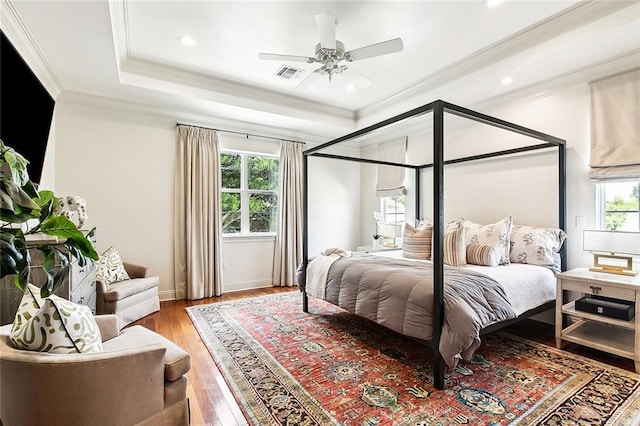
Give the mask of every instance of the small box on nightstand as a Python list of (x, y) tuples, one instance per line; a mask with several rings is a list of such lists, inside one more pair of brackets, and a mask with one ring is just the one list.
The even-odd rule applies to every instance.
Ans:
[(580, 311), (603, 315), (609, 317), (629, 321), (635, 316), (635, 302), (594, 295), (587, 295), (575, 301), (575, 309)]

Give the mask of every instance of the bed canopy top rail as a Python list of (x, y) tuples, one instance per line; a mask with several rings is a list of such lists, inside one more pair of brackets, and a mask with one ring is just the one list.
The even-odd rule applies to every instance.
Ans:
[[(308, 262), (308, 158), (311, 156), (409, 168), (415, 169), (415, 218), (421, 217), (420, 204), (420, 172), (427, 168), (433, 168), (433, 251), (432, 256), (434, 277), (433, 302), (433, 384), (436, 389), (444, 389), (445, 362), (439, 351), (439, 344), (444, 322), (444, 272), (443, 253), (444, 215), (444, 166), (495, 157), (504, 156), (530, 151), (552, 148), (558, 148), (558, 224), (560, 229), (566, 230), (566, 172), (565, 141), (553, 136), (440, 100), (432, 102), (312, 148), (303, 151), (303, 218), (302, 222), (303, 234), (303, 257), (302, 282), (306, 282), (306, 273)], [(319, 151), (361, 137), (390, 125), (428, 113), (433, 113), (433, 163), (418, 165), (395, 163), (379, 160), (324, 153)], [(539, 140), (545, 142), (525, 146), (448, 160), (444, 160), (444, 112)], [(566, 246), (561, 248), (562, 269), (566, 268)], [(303, 310), (308, 313), (308, 296), (303, 289)]]

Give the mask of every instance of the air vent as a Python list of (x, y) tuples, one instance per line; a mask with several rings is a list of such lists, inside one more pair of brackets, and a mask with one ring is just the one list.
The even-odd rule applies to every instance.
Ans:
[(275, 75), (284, 79), (290, 80), (294, 80), (298, 78), (304, 71), (300, 69), (293, 68), (285, 65), (283, 65), (275, 74)]

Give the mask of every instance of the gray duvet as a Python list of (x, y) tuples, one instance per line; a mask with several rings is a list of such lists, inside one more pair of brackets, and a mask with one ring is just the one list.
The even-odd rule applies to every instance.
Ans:
[[(372, 256), (355, 256), (341, 259), (331, 265), (327, 279), (326, 300), (354, 314), (368, 319), (404, 335), (425, 340), (432, 340), (433, 270), (431, 262), (416, 262)], [(479, 331), (487, 325), (516, 317), (501, 285), (490, 277), (472, 271), (445, 265), (444, 273), (445, 277), (444, 296), (445, 321), (442, 332), (439, 349), (446, 363), (451, 368), (455, 366), (457, 353), (468, 361), (480, 342)]]

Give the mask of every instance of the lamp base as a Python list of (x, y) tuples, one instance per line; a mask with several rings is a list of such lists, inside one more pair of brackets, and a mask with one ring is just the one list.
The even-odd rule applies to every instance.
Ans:
[(633, 271), (632, 257), (628, 256), (620, 256), (613, 253), (609, 255), (603, 254), (594, 254), (594, 266), (589, 268), (590, 271), (614, 274), (628, 276), (636, 276), (638, 273)]
[(591, 267), (590, 266), (589, 271), (595, 272), (615, 274), (619, 275), (628, 276), (634, 276), (638, 275), (638, 273), (634, 271), (626, 269), (620, 268), (621, 269), (613, 268), (607, 268), (599, 266), (600, 267)]

